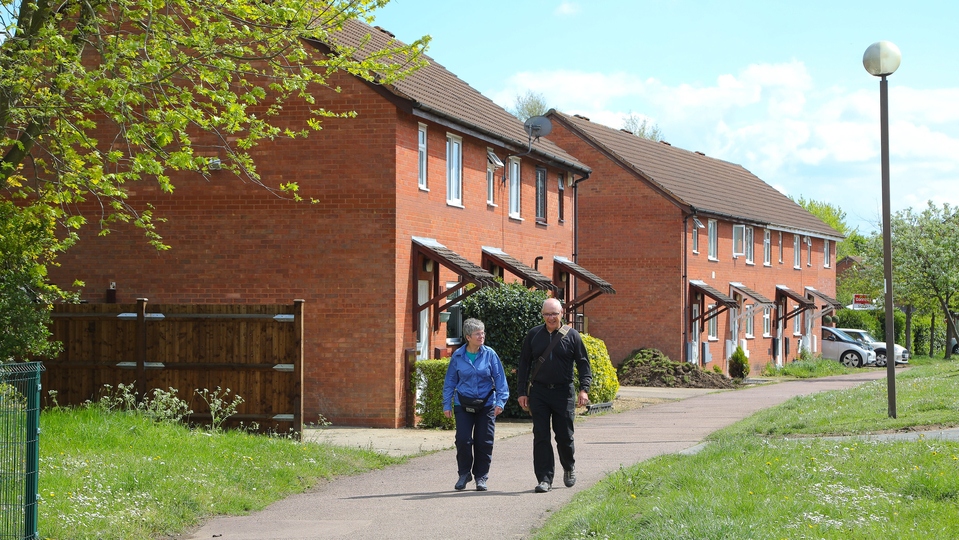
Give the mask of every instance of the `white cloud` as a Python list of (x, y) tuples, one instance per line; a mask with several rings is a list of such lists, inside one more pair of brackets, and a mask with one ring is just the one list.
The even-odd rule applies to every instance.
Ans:
[(567, 16), (574, 15), (580, 12), (580, 7), (576, 4), (572, 2), (564, 1), (554, 10), (554, 15), (563, 16)]
[[(818, 87), (802, 62), (748, 65), (738, 73), (721, 75), (711, 85), (669, 84), (654, 78), (643, 78), (625, 72), (603, 73), (571, 70), (518, 73), (508, 79), (502, 89), (491, 96), (499, 104), (511, 104), (516, 95), (531, 89), (544, 95), (549, 106), (588, 117), (592, 120), (618, 129), (629, 112), (648, 117), (674, 146), (702, 151), (711, 156), (740, 164), (784, 193), (830, 202), (843, 208), (855, 226), (865, 230), (873, 227), (879, 202), (879, 91)], [(894, 212), (908, 207), (924, 207), (927, 200), (959, 204), (959, 121), (959, 88), (929, 90), (895, 86), (890, 89), (890, 142)]]

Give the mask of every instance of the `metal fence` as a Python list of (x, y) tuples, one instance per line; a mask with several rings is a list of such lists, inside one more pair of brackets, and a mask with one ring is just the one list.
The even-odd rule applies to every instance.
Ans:
[(33, 540), (38, 538), (38, 513), (37, 504), (38, 494), (40, 373), (45, 369), (40, 362), (0, 364), (0, 540)]

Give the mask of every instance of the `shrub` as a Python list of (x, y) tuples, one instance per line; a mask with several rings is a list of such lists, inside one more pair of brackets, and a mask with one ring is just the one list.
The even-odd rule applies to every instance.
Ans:
[[(587, 350), (592, 373), (592, 383), (589, 393), (590, 403), (606, 403), (614, 400), (619, 389), (619, 383), (616, 371), (611, 362), (605, 343), (597, 338), (583, 334), (582, 339)], [(577, 371), (574, 379), (578, 392), (579, 380)]]
[(520, 408), (517, 401), (518, 394), (517, 389), (518, 380), (517, 371), (523, 339), (531, 328), (542, 323), (541, 311), (543, 302), (549, 297), (544, 291), (531, 290), (517, 282), (494, 287), (487, 287), (463, 300), (463, 318), (475, 318), (484, 322), (486, 333), (486, 344), (497, 352), (503, 364), (511, 396), (503, 412), (504, 417), (528, 418), (529, 414)]
[(450, 359), (446, 358), (436, 359), (420, 360), (416, 362), (411, 382), (411, 390), (416, 397), (416, 413), (420, 418), (419, 426), (429, 428), (455, 429), (455, 419), (445, 417), (442, 400), (442, 396), (445, 377)]
[(874, 335), (878, 334), (880, 329), (878, 321), (875, 316), (864, 310), (840, 309), (835, 315), (838, 320), (836, 324), (837, 328), (852, 328), (865, 330)]
[(741, 346), (739, 345), (729, 359), (729, 373), (731, 378), (738, 379), (744, 379), (748, 375), (750, 370), (747, 356)]

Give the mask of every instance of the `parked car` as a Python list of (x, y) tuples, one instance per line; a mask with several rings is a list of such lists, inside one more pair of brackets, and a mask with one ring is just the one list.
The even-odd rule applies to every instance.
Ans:
[[(879, 341), (867, 331), (860, 329), (853, 329), (841, 328), (840, 330), (857, 340), (864, 343), (871, 345), (876, 355), (876, 366), (886, 366), (886, 343)], [(895, 343), (895, 360), (896, 364), (908, 364), (908, 360), (910, 356), (908, 349)]]
[(952, 354), (959, 354), (959, 342), (958, 344), (956, 338), (951, 338), (950, 343)]
[(823, 326), (821, 345), (822, 357), (836, 360), (848, 367), (861, 367), (867, 365), (874, 365), (876, 361), (876, 354), (869, 344), (858, 341), (841, 330)]

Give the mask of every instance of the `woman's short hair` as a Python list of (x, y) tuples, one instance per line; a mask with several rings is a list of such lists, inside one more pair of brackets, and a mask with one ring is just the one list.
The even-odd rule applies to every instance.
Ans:
[(472, 334), (477, 331), (483, 331), (485, 328), (483, 322), (477, 319), (473, 318), (468, 318), (463, 323), (463, 333), (464, 337)]

